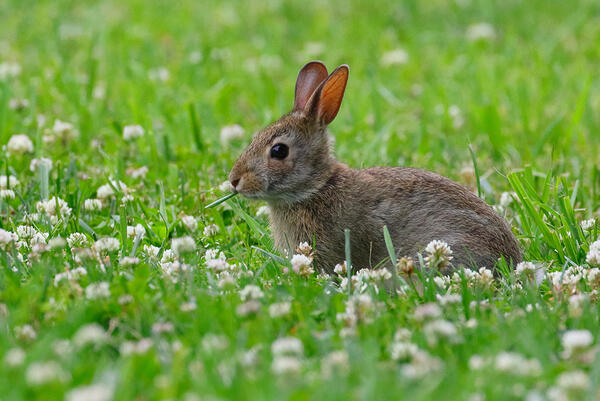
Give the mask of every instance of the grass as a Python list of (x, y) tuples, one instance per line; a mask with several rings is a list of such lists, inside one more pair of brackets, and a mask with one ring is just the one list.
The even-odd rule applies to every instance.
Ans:
[[(0, 249), (0, 399), (7, 400), (89, 399), (87, 391), (102, 400), (336, 399), (387, 400), (595, 400), (599, 397), (600, 361), (596, 351), (599, 313), (595, 260), (589, 258), (600, 227), (581, 223), (599, 215), (600, 66), (600, 7), (596, 1), (386, 1), (270, 2), (48, 1), (8, 1), (0, 3), (0, 144), (5, 145), (14, 134), (26, 134), (33, 142), (33, 153), (0, 153), (0, 175), (17, 177), (19, 184), (8, 182), (16, 197), (0, 199), (0, 228), (21, 236)], [(537, 278), (505, 269), (491, 281), (483, 274), (460, 270), (449, 282), (419, 269), (424, 260), (415, 261), (417, 275), (397, 285), (403, 295), (392, 297), (370, 276), (353, 266), (354, 278), (295, 274), (288, 260), (273, 252), (266, 217), (258, 211), (261, 204), (236, 197), (210, 208), (205, 207), (226, 194), (218, 188), (254, 132), (291, 109), (295, 76), (300, 66), (312, 59), (322, 59), (330, 69), (345, 62), (351, 66), (350, 79), (340, 113), (331, 127), (338, 157), (352, 166), (407, 165), (430, 169), (467, 185), (505, 216), (521, 241), (525, 259), (542, 268)], [(241, 124), (244, 135), (221, 142), (222, 127)], [(469, 40), (482, 21), (493, 28), (493, 37)], [(144, 128), (142, 136), (126, 142), (122, 131), (131, 124)], [(587, 329), (593, 341), (578, 340), (574, 350), (564, 338)], [(402, 48), (409, 58), (389, 64), (390, 52)], [(98, 211), (84, 207), (86, 201), (103, 195)], [(42, 163), (30, 169), (32, 158), (51, 158), (52, 168)], [(102, 250), (98, 238), (113, 237), (117, 243)], [(79, 243), (64, 244), (73, 233), (82, 233)], [(73, 124), (71, 129), (56, 127), (56, 119)], [(18, 74), (9, 71), (13, 62), (21, 66)], [(138, 258), (127, 265), (120, 263), (127, 256)]]

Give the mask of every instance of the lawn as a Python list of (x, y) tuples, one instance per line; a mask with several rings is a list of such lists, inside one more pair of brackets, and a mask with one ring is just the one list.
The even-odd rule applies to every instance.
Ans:
[[(304, 1), (6, 0), (0, 3), (0, 292), (0, 400), (364, 400), (551, 401), (600, 399), (599, 307), (600, 271), (600, 168), (600, 5), (597, 1), (359, 0)], [(385, 290), (382, 280), (393, 272), (353, 269), (350, 285), (345, 273), (328, 275), (305, 266), (300, 271), (272, 248), (265, 204), (237, 196), (210, 209), (205, 206), (227, 194), (227, 173), (256, 131), (290, 111), (298, 68), (313, 59), (323, 60), (330, 70), (343, 63), (350, 65), (350, 79), (339, 115), (330, 127), (337, 157), (355, 168), (379, 165), (420, 167), (445, 175), (470, 188), (508, 220), (521, 245), (525, 261), (516, 268), (458, 270), (450, 278), (439, 275), (426, 254), (414, 262), (415, 274), (398, 283), (397, 295)]]

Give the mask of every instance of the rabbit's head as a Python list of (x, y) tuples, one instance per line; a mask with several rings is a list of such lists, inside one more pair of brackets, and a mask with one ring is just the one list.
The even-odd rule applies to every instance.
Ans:
[(273, 202), (293, 203), (308, 198), (322, 187), (330, 177), (335, 160), (331, 154), (326, 127), (338, 113), (346, 86), (349, 70), (348, 65), (341, 65), (329, 75), (324, 64), (316, 60), (305, 65), (300, 71), (296, 82), (294, 107), (292, 111), (256, 134), (251, 143), (235, 163), (229, 175), (229, 180), (235, 191), (249, 198), (261, 199)]

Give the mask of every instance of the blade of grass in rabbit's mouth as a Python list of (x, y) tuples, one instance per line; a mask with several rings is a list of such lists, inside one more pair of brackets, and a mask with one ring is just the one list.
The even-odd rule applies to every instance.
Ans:
[(211, 208), (220, 204), (233, 197), (237, 195), (237, 192), (232, 192), (211, 203), (206, 206), (205, 205), (205, 209)]

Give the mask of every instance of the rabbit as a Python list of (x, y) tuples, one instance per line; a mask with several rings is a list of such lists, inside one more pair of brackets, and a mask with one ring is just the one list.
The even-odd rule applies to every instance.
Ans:
[(333, 155), (327, 128), (339, 112), (349, 74), (349, 67), (342, 64), (329, 75), (323, 62), (311, 61), (300, 70), (295, 87), (295, 97), (292, 111), (257, 133), (232, 168), (229, 179), (233, 191), (247, 198), (267, 201), (269, 209), (269, 219), (275, 247), (284, 254), (290, 255), (301, 242), (315, 243), (314, 266), (321, 272), (332, 273), (334, 266), (345, 261), (345, 228), (350, 230), (351, 259), (354, 269), (390, 264), (382, 227), (387, 226), (398, 257), (409, 256), (415, 260), (432, 239), (445, 241), (453, 251), (451, 262), (443, 273), (448, 274), (458, 267), (494, 267), (501, 256), (511, 266), (522, 260), (518, 242), (508, 225), (489, 205), (460, 184), (432, 172), (410, 167), (376, 167), (357, 170), (337, 161)]

